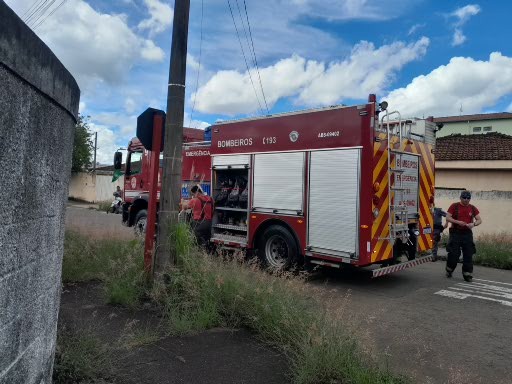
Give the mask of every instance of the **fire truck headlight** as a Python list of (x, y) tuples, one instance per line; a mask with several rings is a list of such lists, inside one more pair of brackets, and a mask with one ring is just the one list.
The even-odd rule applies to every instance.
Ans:
[(378, 217), (380, 212), (378, 208), (374, 208), (372, 212), (375, 219), (376, 218)]

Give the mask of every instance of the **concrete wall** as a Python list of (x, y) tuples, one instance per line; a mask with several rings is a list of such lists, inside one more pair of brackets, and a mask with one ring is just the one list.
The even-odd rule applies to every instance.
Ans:
[(454, 188), (467, 189), (473, 191), (512, 191), (512, 170), (495, 170), (447, 169), (440, 169), (436, 168), (436, 188)]
[[(505, 233), (512, 234), (512, 227), (509, 220), (512, 216), (512, 192), (508, 191), (472, 191), (472, 197), (471, 204), (478, 208), (483, 221), (481, 225), (473, 229), (475, 237), (485, 234), (494, 234)], [(446, 190), (436, 189), (436, 206), (441, 208), (446, 211), (452, 203), (460, 201), (459, 197), (461, 190)]]
[(71, 177), (69, 189), (69, 197), (72, 198), (92, 203), (104, 201), (109, 201), (113, 200), (113, 193), (118, 185), (124, 190), (124, 177), (120, 177), (116, 182), (112, 182), (112, 175), (106, 174), (97, 174), (81, 172), (73, 173)]
[(0, 383), (51, 383), (60, 294), (61, 265), (63, 250), (65, 205), (70, 174), (73, 137), (80, 92), (74, 79), (48, 48), (4, 3), (0, 1), (0, 166), (2, 176), (0, 191), (2, 199), (2, 223), (0, 227)]

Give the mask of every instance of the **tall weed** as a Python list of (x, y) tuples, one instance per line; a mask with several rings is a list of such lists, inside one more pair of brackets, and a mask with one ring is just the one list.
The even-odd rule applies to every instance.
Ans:
[(492, 234), (481, 235), (475, 240), (477, 251), (474, 257), (474, 263), (480, 265), (496, 268), (512, 270), (512, 234), (508, 233), (501, 233), (490, 235)]
[(169, 280), (155, 284), (153, 295), (166, 309), (170, 332), (175, 333), (195, 332), (215, 326), (248, 327), (264, 340), (278, 348), (289, 357), (293, 370), (293, 381), (297, 383), (405, 383), (405, 379), (381, 371), (379, 367), (360, 351), (357, 343), (337, 317), (308, 293), (308, 286), (299, 278), (290, 275), (274, 276), (260, 270), (257, 264), (247, 262), (241, 257), (211, 257), (193, 246), (193, 238), (186, 234), (187, 228), (181, 228), (173, 234), (182, 237), (184, 248), (178, 255), (177, 264), (169, 269)]
[(119, 304), (131, 307), (136, 306), (145, 290), (145, 279), (143, 269), (143, 248), (139, 241), (135, 240), (130, 241), (119, 239), (97, 239), (85, 236), (77, 232), (68, 230), (65, 235), (63, 264), (62, 269), (62, 282), (77, 282), (93, 280), (99, 280), (104, 282), (108, 303)]

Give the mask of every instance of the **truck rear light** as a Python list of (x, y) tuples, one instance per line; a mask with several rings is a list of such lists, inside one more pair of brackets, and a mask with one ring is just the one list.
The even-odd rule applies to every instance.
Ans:
[(376, 195), (374, 195), (372, 199), (373, 203), (373, 204), (377, 206), (378, 205), (380, 200), (378, 196)]
[(374, 192), (378, 192), (380, 188), (380, 183), (378, 182), (376, 182), (373, 184), (373, 188)]
[(433, 195), (432, 195), (429, 200), (430, 204), (433, 205), (435, 200)]
[(376, 218), (378, 217), (380, 212), (378, 208), (374, 208), (372, 212), (375, 219)]

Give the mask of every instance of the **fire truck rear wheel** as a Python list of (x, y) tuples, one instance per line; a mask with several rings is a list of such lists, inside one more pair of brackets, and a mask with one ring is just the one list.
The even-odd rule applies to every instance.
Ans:
[(281, 270), (290, 268), (295, 263), (298, 254), (298, 250), (296, 242), (292, 234), (285, 227), (277, 225), (272, 225), (265, 230), (259, 238), (258, 249), (259, 257), (267, 268)]
[(134, 229), (136, 236), (142, 237), (144, 236), (146, 231), (147, 217), (147, 210), (143, 209), (138, 212), (135, 217), (134, 224)]

